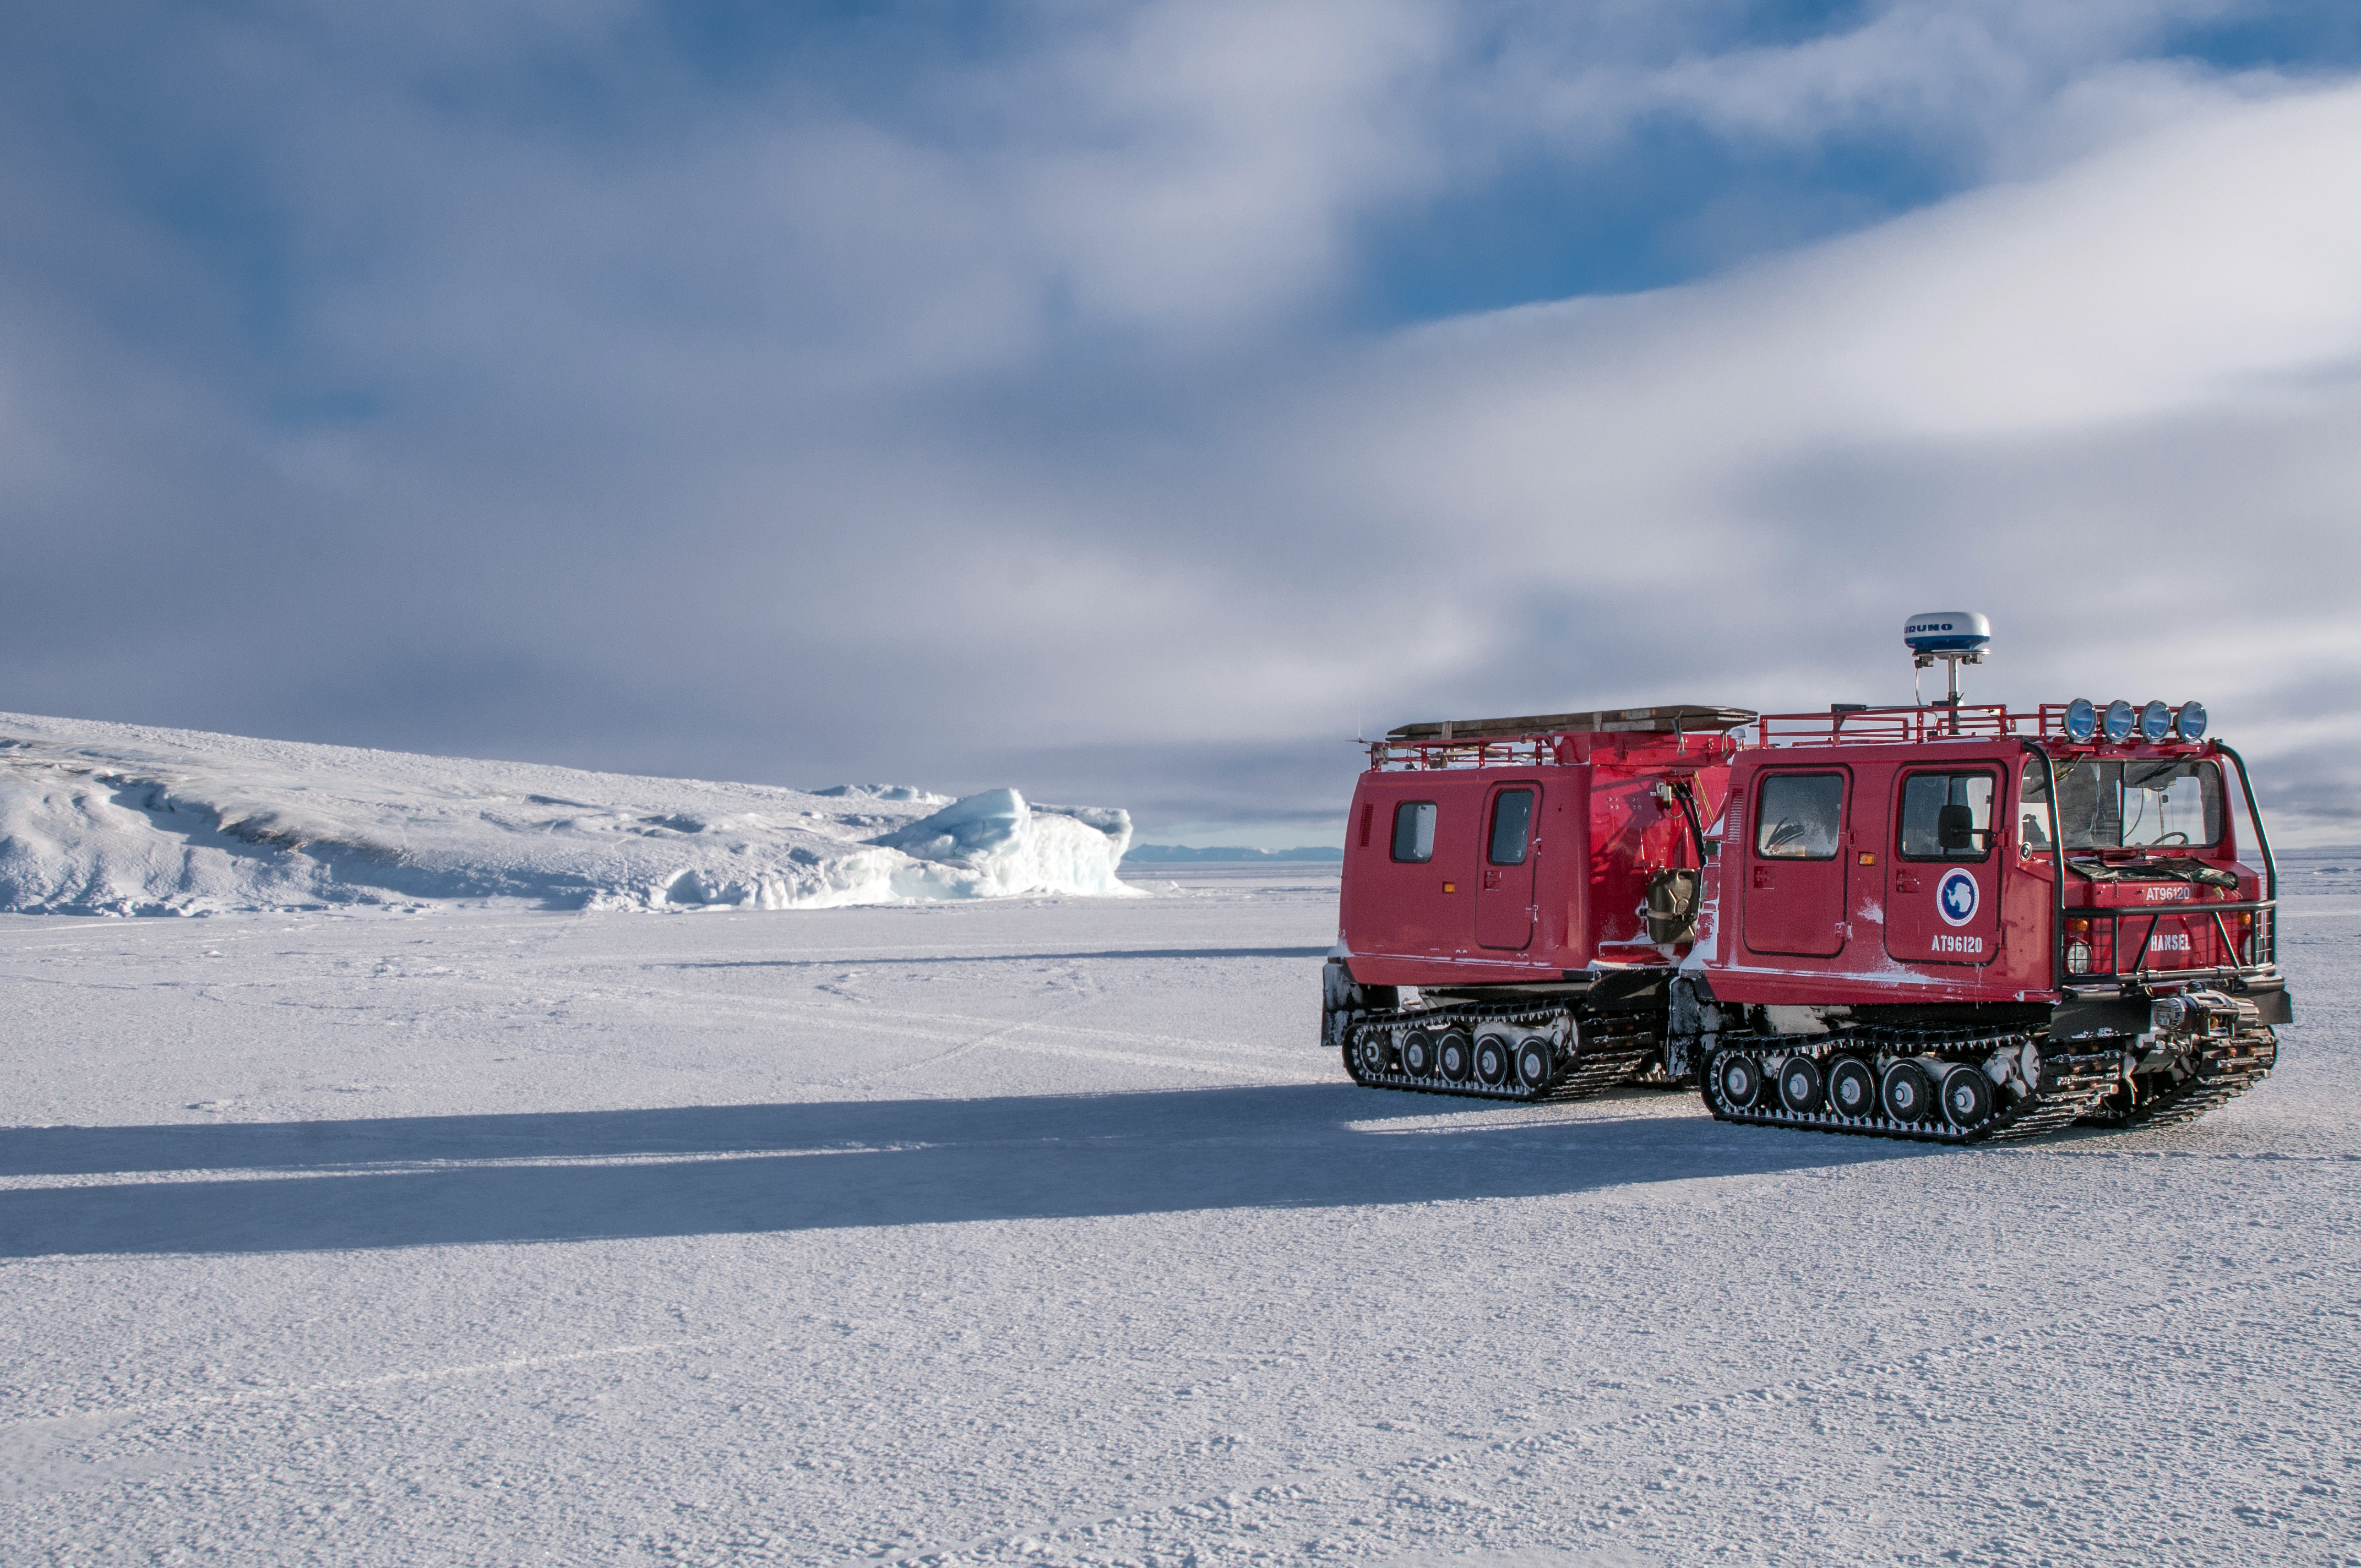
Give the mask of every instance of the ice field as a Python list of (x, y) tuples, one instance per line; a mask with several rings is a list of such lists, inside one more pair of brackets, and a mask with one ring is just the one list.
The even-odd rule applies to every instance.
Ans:
[(990, 789), (959, 800), (908, 785), (835, 784), (812, 790), (603, 773), (548, 765), (414, 754), (0, 712), (0, 912), (80, 915), (196, 915), (357, 906), (422, 912), (456, 907), (701, 911), (718, 907), (783, 909), (1052, 893), (1123, 896), (1116, 871), (1132, 830), (1123, 809), (1030, 803), (1015, 788)]
[(2190, 1128), (1959, 1151), (1715, 1124), (1689, 1095), (1632, 1091), (1582, 1105), (1500, 1110), (1354, 1089), (1314, 1043), (1320, 960), (1334, 934), (1334, 868), (1159, 869), (1153, 897), (1034, 899), (770, 913), (321, 912), (179, 919), (1, 918), (0, 1561), (373, 1564), (580, 1563), (2361, 1563), (2361, 895), (2297, 892), (2283, 920), (2299, 1019), (2267, 1084)]

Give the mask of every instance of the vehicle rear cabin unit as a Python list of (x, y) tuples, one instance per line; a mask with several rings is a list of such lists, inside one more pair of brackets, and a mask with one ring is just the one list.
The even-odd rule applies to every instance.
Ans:
[(1667, 707), (1403, 727), (1371, 747), (1348, 821), (1337, 952), (1326, 971), (1324, 1037), (1361, 1084), (1505, 1099), (1576, 1098), (1628, 1081), (1697, 1082), (1715, 1115), (1729, 1120), (1948, 1141), (2026, 1135), (2078, 1121), (2119, 1125), (2197, 1115), (2266, 1073), (2290, 1005), (2274, 959), (2275, 871), (2238, 753), (2203, 737), (2202, 708), (2075, 704), (2026, 713), (1965, 703), (1766, 717), (1728, 708)]

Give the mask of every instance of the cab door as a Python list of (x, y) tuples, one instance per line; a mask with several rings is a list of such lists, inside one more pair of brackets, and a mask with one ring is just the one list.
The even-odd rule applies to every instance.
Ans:
[(1531, 945), (1535, 920), (1535, 877), (1540, 846), (1535, 832), (1539, 820), (1540, 786), (1531, 782), (1493, 785), (1486, 806), (1484, 853), (1476, 901), (1476, 933), (1479, 947), (1521, 951)]
[(1894, 802), (1895, 829), (1885, 910), (1885, 946), (1892, 958), (1911, 964), (1984, 965), (1993, 961), (1999, 948), (1999, 897), (1993, 825), (2000, 774), (1990, 765), (1956, 764), (1947, 768), (1907, 768), (1899, 776)]
[(1767, 771), (1757, 778), (1752, 806), (1753, 835), (1747, 846), (1748, 874), (1743, 897), (1742, 932), (1746, 947), (1756, 953), (1820, 957), (1835, 956), (1844, 947), (1847, 870), (1843, 852), (1850, 782), (1849, 771), (1840, 769)]

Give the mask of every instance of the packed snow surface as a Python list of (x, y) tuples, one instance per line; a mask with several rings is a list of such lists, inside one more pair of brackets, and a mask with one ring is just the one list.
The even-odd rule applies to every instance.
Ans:
[(0, 912), (196, 914), (354, 905), (521, 904), (548, 908), (782, 909), (1042, 893), (1128, 894), (1115, 872), (1130, 839), (1130, 819), (1121, 809), (1042, 806), (1005, 788), (958, 800), (904, 786), (843, 785), (816, 791), (607, 774), (549, 766), (416, 755), (0, 713)]
[(972, 902), (658, 920), (594, 914), (332, 912), (175, 921), (0, 919), (0, 1560), (412, 1564), (544, 1563), (2348, 1564), (2361, 1562), (2360, 896), (2298, 896), (2282, 921), (2298, 1014), (2277, 1073), (2248, 1097), (2186, 1128), (1962, 1151), (1714, 1124), (1688, 1094), (1633, 1091), (1584, 1104), (1501, 1109), (1353, 1088), (1314, 1040), (1321, 957), (1334, 931), (1334, 870), (1195, 880), (1178, 867), (1157, 897)]

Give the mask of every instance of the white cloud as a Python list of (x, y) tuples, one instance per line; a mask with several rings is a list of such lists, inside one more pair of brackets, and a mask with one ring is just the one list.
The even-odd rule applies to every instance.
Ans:
[[(929, 61), (891, 106), (812, 82), (707, 100), (653, 70), (617, 126), (583, 126), (449, 85), (464, 60), (530, 52), (511, 30), (387, 42), (399, 68), (369, 75), (354, 39), (219, 43), (239, 98), (223, 141), (261, 169), (251, 277), (76, 164), (0, 148), (0, 198), (55, 218), (0, 254), (0, 485), (22, 581), (79, 589), (27, 595), (6, 647), (46, 702), (101, 716), (728, 776), (949, 775), (939, 760), (997, 747), (1129, 758), (1142, 791), (1244, 814), (1235, 777), (1317, 806), (1326, 761), (1292, 784), (1269, 756), (1411, 717), (1664, 697), (1803, 705), (1906, 692), (1894, 623), (1929, 600), (1966, 601), (2001, 620), (1993, 693), (2203, 696), (2226, 727), (2300, 711), (2299, 680), (2351, 668), (2349, 498), (2360, 492), (2361, 226), (2351, 170), (2361, 94), (2111, 60), (2169, 8), (2117, 5), (2052, 32), (2033, 7), (1886, 7), (1843, 38), (1715, 55), (1688, 44), (1712, 6), (1587, 12), (1588, 29), (1409, 0), (1387, 5), (1159, 5), (1046, 15), (1044, 45), (986, 69)], [(1321, 313), (1356, 261), (1355, 225), (1540, 137), (1591, 157), (1652, 114), (1802, 145), (1840, 125), (1949, 139), (2013, 182), (1692, 288), (1524, 309), (1373, 340), (1324, 337)], [(2304, 744), (2314, 801), (2361, 775), (2328, 726), (2250, 747)], [(594, 55), (634, 25), (620, 9), (569, 37)]]
[[(1735, 277), (1651, 296), (1532, 308), (1423, 331), (1338, 375), (1340, 396), (1309, 411), (1301, 462), (1349, 493), (1338, 510), (1381, 519), (1336, 597), (1388, 613), (1330, 620), (1337, 645), (1420, 690), (1411, 702), (1464, 707), (1672, 697), (1807, 707), (1836, 697), (1899, 696), (1894, 625), (1921, 601), (1964, 602), (1996, 615), (2003, 643), (1985, 688), (2019, 700), (2199, 691), (2224, 721), (2263, 724), (2251, 751), (2268, 756), (2304, 738), (2276, 727), (2290, 681), (2361, 664), (2350, 628), (2357, 543), (2349, 509), (2361, 482), (2361, 184), (2347, 152), (2361, 140), (2361, 89), (2346, 88), (2213, 111), (2039, 181), (1983, 192)], [(1391, 652), (1401, 621), (1485, 629), (1455, 679), (1399, 663)], [(1531, 607), (1555, 602), (1578, 623), (1557, 645), (1584, 663), (1553, 669)]]
[(1088, 36), (1016, 82), (1022, 91), (1044, 87), (1052, 108), (1038, 144), (1016, 148), (1005, 175), (1041, 245), (1043, 268), (1070, 284), (1075, 304), (1091, 315), (1225, 339), (1332, 281), (1342, 265), (1343, 229), (1357, 210), (1378, 199), (1428, 187), (1437, 176), (1430, 127), (1400, 106), (1426, 93), (1447, 43), (1439, 7), (1406, 0), (1191, 0), (1137, 7), (1111, 36)]

